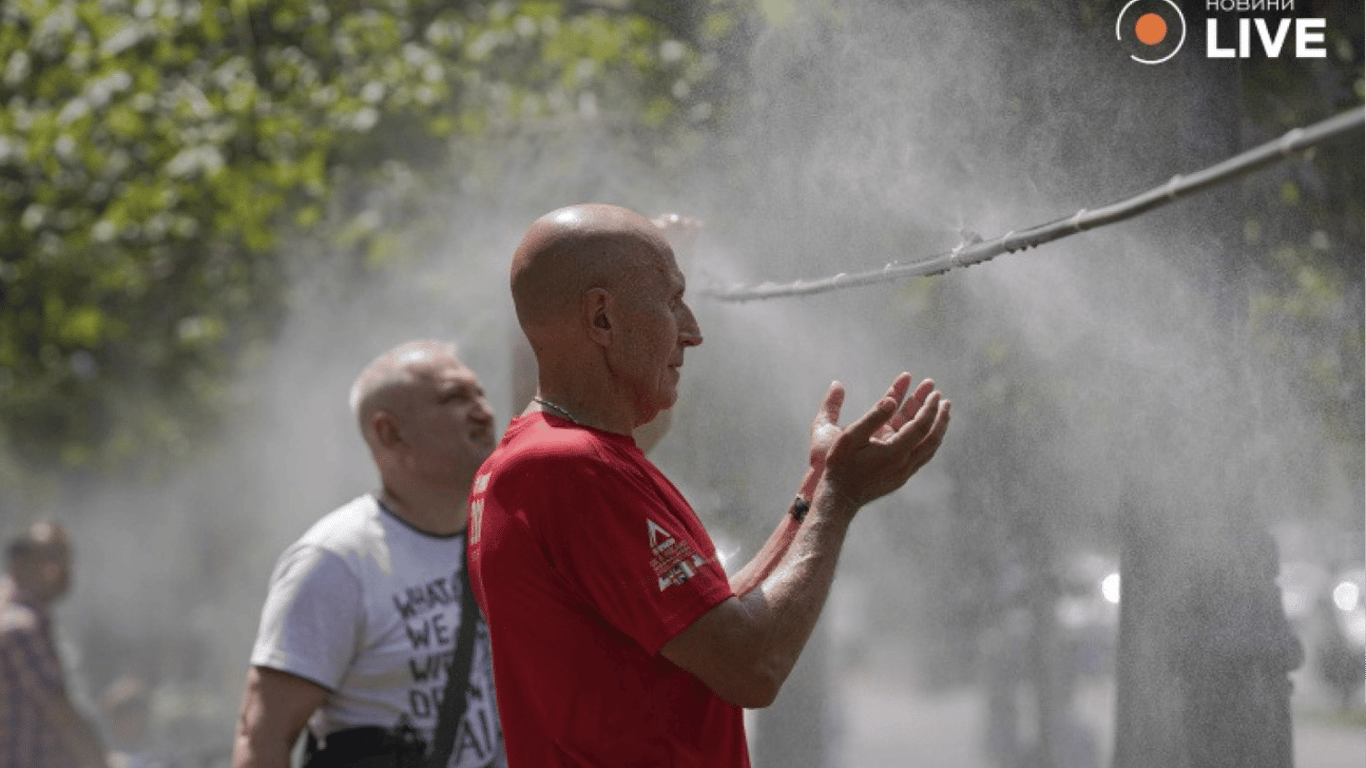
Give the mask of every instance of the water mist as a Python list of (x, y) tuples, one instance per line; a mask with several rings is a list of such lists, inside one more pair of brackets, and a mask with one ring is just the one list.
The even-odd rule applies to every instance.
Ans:
[[(1176, 129), (1152, 96), (1165, 93), (1160, 74), (1104, 57), (1106, 39), (1080, 39), (1063, 23), (1039, 40), (983, 3), (903, 4), (868, 1), (800, 8), (758, 32), (749, 58), (748, 91), (704, 160), (687, 176), (663, 178), (615, 147), (607, 129), (525, 137), (496, 158), (501, 185), (434, 203), (450, 221), (446, 246), (343, 301), (303, 280), (293, 315), (264, 367), (241, 386), (247, 406), (221, 445), (165, 488), (109, 490), (71, 527), (79, 558), (75, 598), (62, 608), (67, 635), (79, 639), (92, 689), (129, 667), (163, 683), (156, 702), (164, 743), (190, 750), (227, 745), (270, 567), (281, 549), (323, 513), (375, 484), (346, 403), (351, 378), (379, 351), (410, 338), (452, 339), (490, 392), (501, 427), (526, 404), (513, 401), (512, 345), (516, 332), (506, 287), (507, 260), (528, 222), (551, 208), (588, 199), (699, 216), (707, 230), (679, 260), (692, 286), (793, 279), (878, 268), (890, 261), (946, 251), (974, 232), (989, 236), (1149, 186), (1190, 167), (1168, 163)], [(1332, 448), (1293, 391), (1292, 372), (1269, 366), (1234, 327), (1209, 242), (1240, 221), (1218, 196), (1202, 206), (1172, 208), (970, 270), (799, 299), (738, 305), (691, 297), (706, 342), (687, 354), (673, 426), (651, 455), (692, 501), (725, 552), (746, 560), (778, 520), (801, 477), (810, 420), (832, 379), (847, 384), (846, 421), (867, 408), (900, 370), (933, 379), (954, 403), (954, 421), (941, 454), (902, 490), (862, 511), (851, 532), (831, 602), (796, 675), (772, 709), (753, 715), (756, 766), (847, 765), (885, 722), (922, 724), (914, 752), (862, 764), (991, 765), (982, 651), (1005, 616), (1037, 617), (1029, 602), (1076, 552), (1118, 558), (1124, 519), (1186, 508), (1192, 537), (1218, 528), (1214, 500), (1232, 483), (1246, 490), (1250, 507), (1294, 519), (1301, 504), (1362, 504), (1331, 472)], [(1114, 700), (1108, 671), (1060, 686), (1056, 712), (1034, 712), (1035, 740), (1091, 748), (1071, 766), (1107, 764)], [(901, 721), (857, 706), (868, 700), (920, 708)], [(1002, 588), (1022, 572), (1036, 591)], [(1052, 662), (1021, 662), (1022, 674)]]

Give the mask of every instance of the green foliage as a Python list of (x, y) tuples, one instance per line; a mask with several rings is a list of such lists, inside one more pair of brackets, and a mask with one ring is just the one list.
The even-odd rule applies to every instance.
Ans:
[[(740, 61), (748, 22), (763, 18), (774, 27), (851, 12), (828, 2), (799, 13), (791, 2), (627, 0), (538, 0), (455, 3), (426, 0), (13, 0), (0, 5), (0, 201), (8, 215), (0, 218), (0, 446), (24, 463), (111, 469), (174, 457), (210, 430), (234, 397), (229, 381), (264, 348), (289, 310), (291, 276), (315, 260), (330, 259), (355, 281), (372, 273), (398, 269), (434, 227), (431, 201), (453, 177), (467, 190), (500, 172), (484, 150), (587, 126), (609, 132), (617, 150), (637, 153), (664, 172), (687, 168), (703, 146), (725, 147), (719, 116), (747, 85)], [(1344, 446), (1362, 445), (1361, 168), (1358, 147), (1346, 141), (1263, 177), (1262, 205), (1246, 222), (1248, 253), (1261, 267), (1248, 318), (1268, 354), (1303, 371), (1315, 404)], [(1330, 59), (1250, 63), (1244, 70), (1246, 145), (1362, 100), (1361, 5), (1346, 3), (1350, 17), (1330, 23)], [(980, 6), (1021, 26), (1064, 24), (1078, 39), (1107, 44), (1115, 3), (1022, 0)], [(1053, 101), (1048, 94), (1000, 107), (1003, 154), (1051, 138), (1026, 133)], [(1077, 130), (1125, 117), (1099, 101), (1078, 104)], [(750, 162), (740, 146), (717, 164), (742, 174)], [(1050, 86), (1058, 91), (1103, 78), (1079, 73)], [(1116, 179), (1097, 176), (1068, 186), (1088, 183), (1113, 194)], [(1073, 158), (1065, 165), (1104, 168), (1103, 158)], [(1306, 336), (1333, 340), (1311, 348), (1293, 341)]]
[[(437, 0), (271, 0), (24, 0), (0, 5), (0, 205), (11, 214), (0, 218), (0, 434), (26, 463), (113, 469), (175, 456), (208, 430), (227, 403), (230, 375), (266, 341), (288, 311), (289, 278), (306, 258), (349, 258), (357, 274), (387, 266), (402, 243), (395, 236), (412, 210), (393, 202), (452, 157), (451, 149), (539, 120), (594, 118), (597, 109), (641, 130), (665, 132), (699, 118), (697, 90), (711, 74), (696, 45), (705, 15), (667, 3), (641, 4), (650, 16), (610, 3), (532, 2), (450, 3)], [(317, 247), (292, 248), (305, 237)]]
[[(1335, 446), (1345, 475), (1361, 485), (1366, 433), (1362, 313), (1364, 224), (1363, 173), (1360, 142), (1340, 141), (1319, 146), (1303, 161), (1287, 165), (1249, 182), (1261, 198), (1280, 203), (1260, 208), (1244, 222), (1245, 248), (1259, 257), (1260, 277), (1251, 296), (1250, 328), (1267, 358), (1300, 374), (1301, 392), (1322, 416), (1322, 427)], [(1288, 59), (1253, 61), (1244, 69), (1246, 120), (1258, 139), (1269, 139), (1301, 125), (1359, 105), (1363, 97), (1363, 63), (1366, 59), (1362, 3), (1331, 4), (1338, 13), (1327, 26), (1327, 59)], [(1313, 345), (1301, 343), (1306, 338), (1320, 340)]]

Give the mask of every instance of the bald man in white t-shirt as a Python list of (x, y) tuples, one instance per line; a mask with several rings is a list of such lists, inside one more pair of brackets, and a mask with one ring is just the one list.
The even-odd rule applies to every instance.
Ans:
[[(234, 746), (234, 768), (288, 768), (292, 748), (305, 727), (309, 729), (307, 768), (362, 766), (369, 768), (482, 768), (506, 765), (494, 694), (488, 635), (465, 578), (465, 536), (468, 498), (474, 475), (497, 441), (494, 416), (478, 377), (457, 359), (453, 345), (417, 340), (380, 354), (356, 379), (350, 402), (379, 474), (380, 486), (324, 516), (282, 554), (272, 576), (251, 661)], [(467, 670), (467, 683), (450, 689), (465, 692), (463, 715), (441, 717), (446, 697), (449, 669)], [(434, 751), (450, 754), (448, 759), (431, 757)]]

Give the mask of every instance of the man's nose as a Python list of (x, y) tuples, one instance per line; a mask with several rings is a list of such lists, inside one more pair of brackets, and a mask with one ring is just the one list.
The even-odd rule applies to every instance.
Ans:
[(685, 347), (699, 346), (703, 341), (703, 337), (700, 330), (700, 327), (690, 307), (685, 304), (683, 308), (684, 312), (684, 316), (679, 328), (680, 343)]
[(494, 409), (486, 396), (480, 396), (475, 399), (474, 407), (471, 411), (471, 416), (477, 420), (484, 421), (492, 421), (495, 417)]

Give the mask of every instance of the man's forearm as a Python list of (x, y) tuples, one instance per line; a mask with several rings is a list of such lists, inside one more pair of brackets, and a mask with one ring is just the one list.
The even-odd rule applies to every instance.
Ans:
[(795, 539), (801, 524), (790, 514), (785, 513), (782, 520), (757, 554), (744, 566), (730, 578), (731, 589), (738, 596), (747, 595), (769, 577), (782, 560)]
[[(730, 580), (732, 591), (738, 596), (746, 595), (770, 576), (787, 554), (801, 526), (801, 520), (792, 514), (793, 508), (789, 507), (767, 541), (750, 561), (732, 576)], [(814, 470), (809, 469), (795, 498), (808, 501), (813, 497), (820, 474)]]
[(780, 684), (787, 678), (808, 641), (828, 597), (853, 511), (829, 493), (818, 492), (811, 509), (776, 568), (757, 587), (741, 597), (760, 619), (763, 629), (758, 662), (768, 669), (767, 674)]

